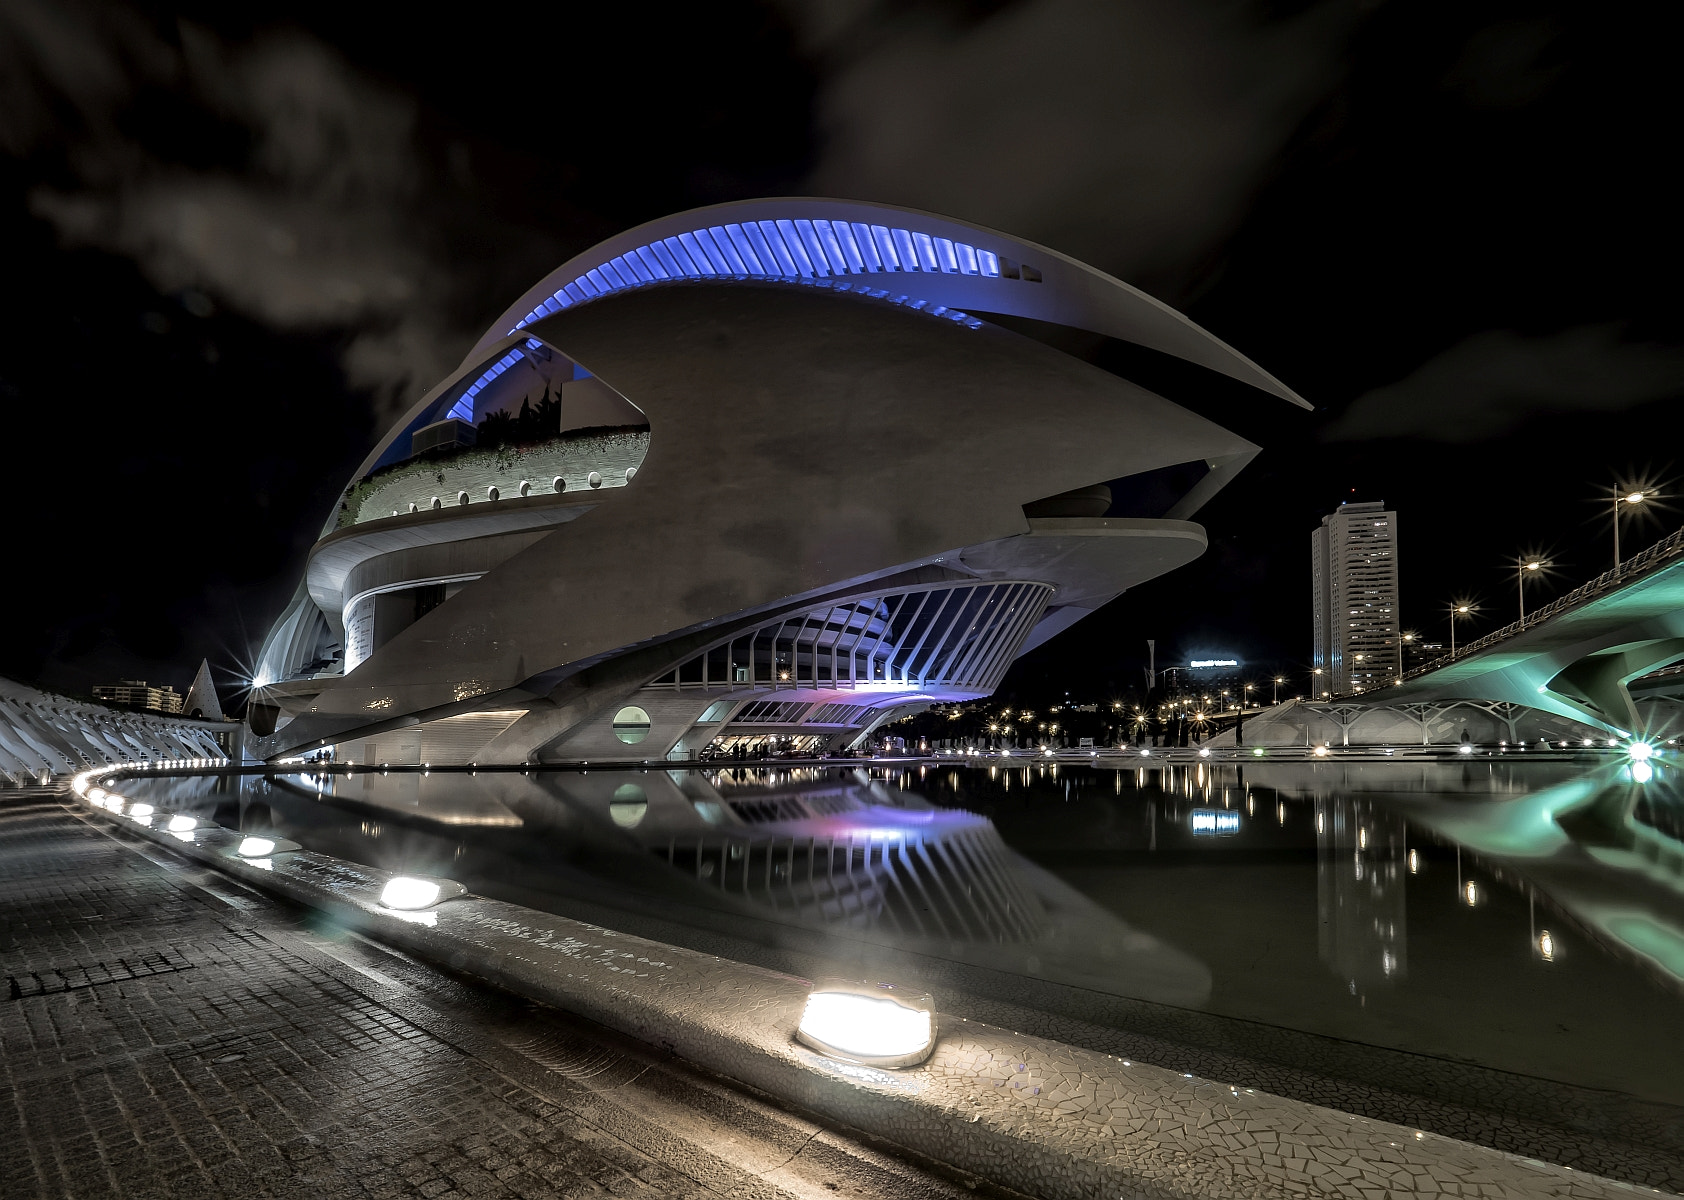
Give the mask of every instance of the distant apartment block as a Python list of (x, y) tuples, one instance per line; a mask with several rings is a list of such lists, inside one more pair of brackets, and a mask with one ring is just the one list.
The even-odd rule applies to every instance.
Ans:
[(1341, 694), (1372, 690), (1393, 681), (1402, 673), (1395, 513), (1386, 510), (1382, 502), (1344, 503), (1312, 532), (1314, 635), (1313, 665), (1322, 671), (1320, 690)]
[(108, 704), (131, 709), (168, 714), (180, 714), (183, 707), (183, 697), (167, 685), (162, 687), (149, 686), (145, 681), (133, 680), (121, 680), (114, 685), (95, 685), (92, 690), (95, 699)]

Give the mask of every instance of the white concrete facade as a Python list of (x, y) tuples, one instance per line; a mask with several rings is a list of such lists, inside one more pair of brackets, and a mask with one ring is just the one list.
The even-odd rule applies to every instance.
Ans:
[[(682, 756), (731, 731), (732, 718), (703, 720), (722, 699), (780, 720), (753, 722), (831, 748), (860, 738), (890, 712), (988, 694), (1012, 660), (1133, 586), (1191, 560), (1205, 548), (1204, 530), (1187, 519), (1258, 452), (1246, 440), (1139, 386), (985, 319), (992, 310), (1126, 336), (1299, 402), (1277, 382), (1198, 327), (1120, 283), (1041, 247), (926, 214), (834, 201), (762, 201), (665, 219), (724, 223), (647, 242), (652, 226), (611, 240), (557, 271), (495, 326), (465, 362), (394, 425), (367, 458), (311, 556), (303, 583), (262, 650), (253, 714), (265, 757), (325, 750), (342, 757), (424, 754), (431, 728), (475, 711), (521, 714), (473, 748), (452, 736), (452, 761), (513, 762)], [(573, 423), (600, 410), (648, 423), (607, 468), (534, 487), (531, 461), (565, 452)], [(441, 450), (411, 466), (412, 433), (447, 418), (499, 429), (539, 411), (560, 416), (535, 444), (509, 451)], [(1109, 483), (1189, 462), (1204, 474), (1164, 512), (1113, 507)], [(497, 479), (457, 480), (490, 462)], [(782, 203), (789, 218), (761, 218)]]

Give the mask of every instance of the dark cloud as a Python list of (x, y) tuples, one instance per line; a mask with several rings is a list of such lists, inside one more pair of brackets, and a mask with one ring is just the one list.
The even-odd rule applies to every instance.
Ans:
[(1401, 381), (1363, 393), (1323, 435), (1329, 441), (1344, 441), (1409, 436), (1445, 442), (1474, 442), (1509, 432), (1532, 418), (1552, 415), (1609, 413), (1684, 394), (1684, 348), (1623, 340), (1618, 325), (1584, 326), (1545, 336), (1530, 337), (1511, 331), (1489, 331), (1472, 336), (1431, 359)]
[[(55, 137), (67, 146), (57, 180), (31, 190), (30, 211), (52, 223), (67, 244), (92, 246), (131, 257), (159, 290), (205, 292), (222, 305), (283, 331), (346, 331), (343, 363), (350, 385), (375, 395), (377, 408), (389, 412), (439, 380), (480, 331), (453, 318), (441, 298), (453, 295), (451, 267), (426, 249), (433, 241), (417, 223), (417, 197), (428, 185), (428, 163), (417, 147), (415, 100), (358, 74), (336, 51), (302, 32), (272, 32), (234, 50), (207, 31), (184, 25), (167, 39), (126, 10), (10, 0), (1, 10), (0, 75), (9, 81), (6, 104), (0, 106), (0, 146), (25, 156)], [(244, 144), (239, 160), (192, 164), (193, 154), (166, 154), (126, 131), (122, 118), (147, 89), (166, 89), (240, 134)]]
[(902, 204), (957, 216), (1037, 240), (1172, 298), (1189, 290), (1213, 250), (1235, 229), (1294, 128), (1338, 80), (1341, 47), (1356, 18), (1356, 5), (1326, 2), (1284, 22), (1255, 20), (1243, 5), (1154, 0), (1026, 0), (965, 24), (927, 6), (888, 21), (873, 3), (786, 4), (810, 51), (828, 63), (817, 112), (824, 151), (809, 181), (812, 191)]

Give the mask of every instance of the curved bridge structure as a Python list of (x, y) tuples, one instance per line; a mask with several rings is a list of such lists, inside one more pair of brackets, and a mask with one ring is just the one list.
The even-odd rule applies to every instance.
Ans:
[(1122, 337), (1242, 380), (1274, 398), (1303, 402), (1242, 355), (1128, 285), (1041, 246), (925, 213), (834, 200), (786, 199), (727, 205), (664, 218), (610, 240), (553, 271), (501, 316), (460, 367), (398, 421), (368, 456), (312, 551), (294, 599), (265, 642), (254, 686), (254, 744), (265, 758), (329, 751), (340, 761), (505, 763), (686, 757), (704, 748), (773, 741), (812, 752), (858, 741), (884, 719), (939, 701), (987, 696), (1013, 659), (1129, 588), (1201, 554), (1205, 532), (1189, 518), (1258, 452), (1254, 445), (1164, 398), (987, 319), (1003, 313)]
[(1395, 686), (1365, 697), (1373, 704), (1423, 703), (1467, 699), (1509, 703), (1531, 707), (1625, 737), (1648, 731), (1649, 722), (1637, 709), (1628, 686), (1632, 681), (1684, 659), (1684, 531), (1679, 531), (1610, 571), (1513, 624), (1469, 645), (1451, 660), (1428, 664)]

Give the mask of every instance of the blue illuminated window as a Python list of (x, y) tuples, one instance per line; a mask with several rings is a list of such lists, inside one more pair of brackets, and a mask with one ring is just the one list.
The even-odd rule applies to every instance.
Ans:
[[(909, 229), (836, 221), (797, 219), (734, 223), (693, 230), (641, 246), (585, 272), (547, 298), (517, 324), (518, 329), (570, 306), (619, 291), (674, 279), (760, 279), (802, 284), (819, 284), (884, 299), (890, 297), (890, 291), (841, 281), (846, 277), (892, 272), (957, 274), (1002, 279), (1001, 260), (996, 252)], [(983, 323), (970, 315), (900, 294), (891, 300), (974, 328)], [(508, 368), (493, 364), (449, 414), (455, 416), (480, 388)], [(1038, 282), (1039, 274), (1024, 270), (1023, 278)]]
[(474, 419), (474, 402), (479, 393), (494, 380), (526, 357), (523, 350), (538, 350), (542, 344), (528, 337), (521, 347), (516, 347), (492, 364), (470, 385), (447, 413), (447, 417), (463, 420), (472, 423)]

